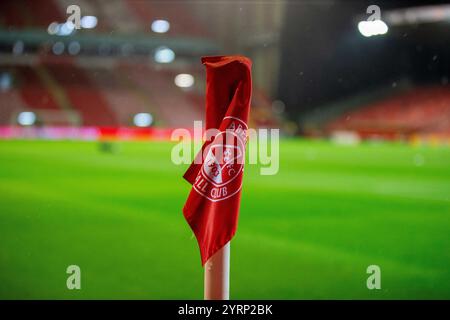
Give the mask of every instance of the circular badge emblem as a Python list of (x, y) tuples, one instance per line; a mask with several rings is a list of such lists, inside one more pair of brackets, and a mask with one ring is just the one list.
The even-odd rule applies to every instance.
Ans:
[(238, 119), (231, 118), (227, 120), (226, 130), (218, 133), (212, 142), (205, 150), (205, 155), (203, 164), (194, 184), (194, 189), (203, 196), (212, 201), (219, 201), (224, 200), (234, 195), (240, 191), (242, 182), (242, 174), (245, 157), (245, 142), (246, 128), (245, 123)]

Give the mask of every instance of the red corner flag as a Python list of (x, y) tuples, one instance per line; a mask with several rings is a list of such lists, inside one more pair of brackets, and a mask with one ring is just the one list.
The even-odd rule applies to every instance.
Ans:
[(251, 60), (242, 56), (217, 56), (202, 58), (202, 62), (206, 67), (206, 129), (218, 129), (213, 138), (205, 143), (194, 161), (185, 173), (184, 178), (193, 186), (183, 210), (184, 216), (195, 234), (200, 248), (202, 265), (228, 242), (232, 239), (236, 231), (240, 202), (240, 192), (241, 188), (247, 136), (247, 124), (250, 106), (251, 92)]

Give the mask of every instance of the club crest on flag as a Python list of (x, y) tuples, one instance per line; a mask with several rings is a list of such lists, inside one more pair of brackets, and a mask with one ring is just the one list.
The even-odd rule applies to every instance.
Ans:
[(224, 200), (234, 195), (241, 189), (242, 179), (239, 179), (243, 169), (245, 153), (246, 131), (246, 124), (239, 119), (229, 117), (227, 122), (229, 122), (225, 131), (221, 131), (214, 137), (213, 142), (209, 145), (205, 151), (206, 155), (202, 167), (197, 176), (194, 185), (194, 190), (211, 201), (219, 201)]

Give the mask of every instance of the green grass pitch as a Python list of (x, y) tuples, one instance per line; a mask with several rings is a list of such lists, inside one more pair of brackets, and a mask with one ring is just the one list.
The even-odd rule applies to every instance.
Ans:
[[(259, 166), (246, 166), (238, 232), (231, 245), (231, 299), (369, 299), (450, 298), (450, 149), (443, 147), (417, 147), (396, 143), (341, 146), (319, 141), (287, 140), (280, 144), (280, 172), (273, 176), (259, 176)], [(116, 154), (101, 152), (95, 142), (0, 141), (0, 298), (61, 299), (121, 298), (154, 299), (201, 299), (203, 295), (203, 276), (197, 244), (180, 211), (191, 188), (181, 177), (187, 166), (175, 166), (170, 161), (171, 142), (120, 142)], [(381, 267), (381, 290), (368, 290), (366, 268), (373, 263)], [(81, 267), (81, 290), (68, 290), (66, 269), (71, 263)]]

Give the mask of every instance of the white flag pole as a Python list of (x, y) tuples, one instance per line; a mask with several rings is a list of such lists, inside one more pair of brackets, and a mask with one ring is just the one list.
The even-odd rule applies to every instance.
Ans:
[(229, 283), (230, 261), (230, 241), (224, 247), (217, 252), (205, 263), (204, 270), (204, 300), (229, 300)]

